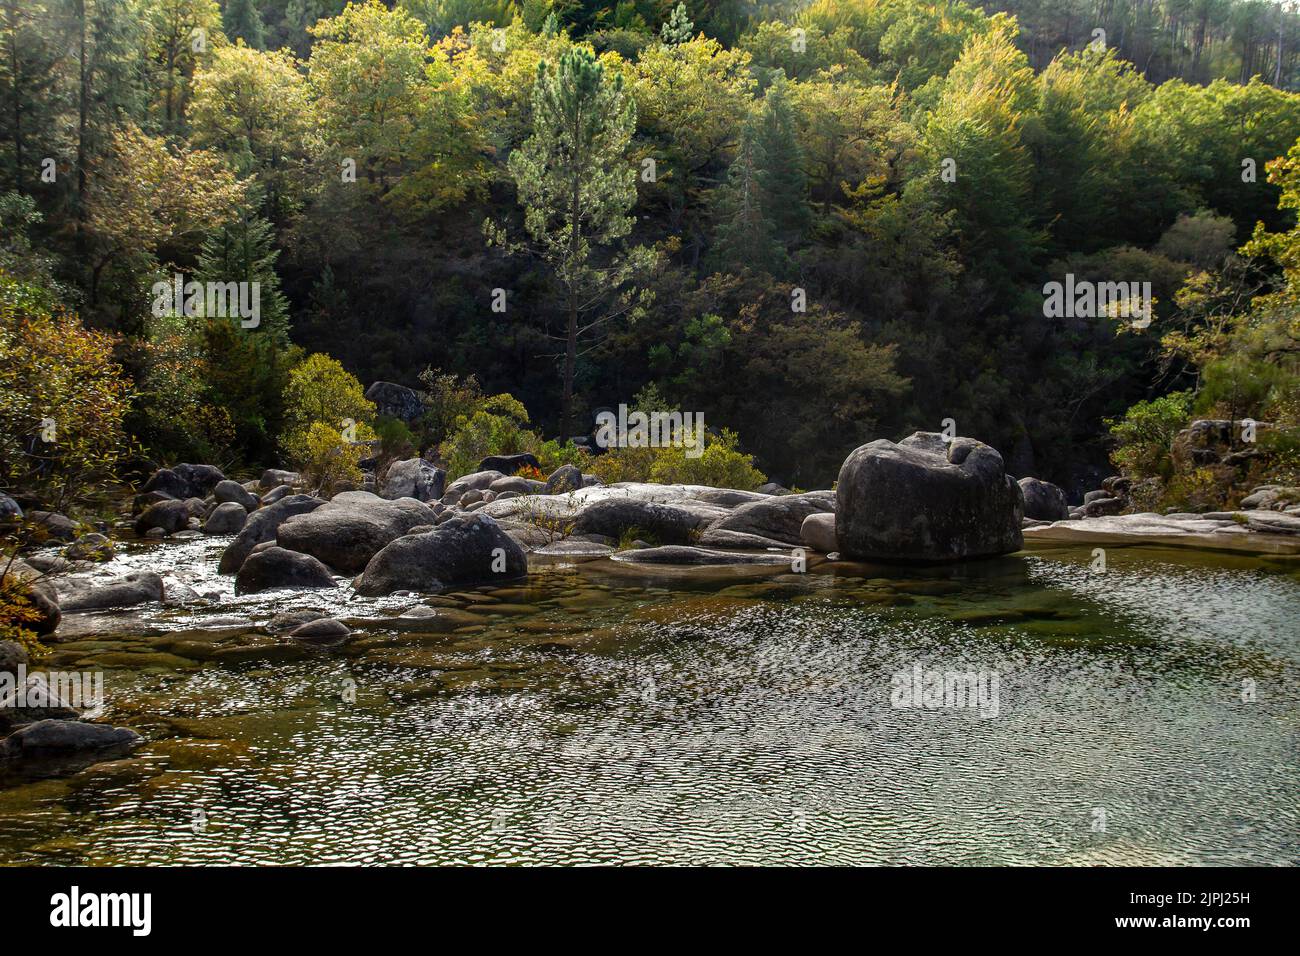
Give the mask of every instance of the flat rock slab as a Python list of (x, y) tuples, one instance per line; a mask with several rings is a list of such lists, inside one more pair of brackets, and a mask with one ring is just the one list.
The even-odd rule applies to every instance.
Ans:
[(613, 560), (639, 564), (714, 565), (790, 565), (790, 558), (784, 554), (718, 551), (689, 546), (674, 546), (670, 545), (626, 551), (613, 556)]
[(1174, 517), (1146, 513), (1144, 514), (1110, 516), (1058, 522), (1023, 530), (1026, 544), (1059, 545), (1087, 544), (1122, 546), (1148, 545), (1197, 548), (1245, 553), (1281, 555), (1300, 554), (1300, 534), (1255, 530), (1255, 526), (1229, 518), (1201, 516)]

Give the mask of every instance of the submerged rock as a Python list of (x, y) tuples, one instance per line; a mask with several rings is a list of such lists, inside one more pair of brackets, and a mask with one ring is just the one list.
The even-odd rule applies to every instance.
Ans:
[(1023, 494), (1018, 484), (1005, 473), (1001, 455), (988, 445), (970, 438), (945, 439), (940, 433), (918, 432), (897, 444), (881, 438), (851, 452), (841, 469), (837, 486), (836, 537), (842, 553), (849, 557), (910, 561), (940, 562), (1013, 552), (1022, 548)]
[(768, 553), (718, 551), (690, 546), (671, 545), (625, 551), (614, 556), (612, 560), (641, 564), (704, 565), (788, 565), (791, 559), (784, 555)]
[(289, 636), (294, 639), (313, 646), (324, 647), (338, 646), (347, 641), (352, 635), (351, 629), (341, 622), (333, 618), (323, 617), (302, 624), (290, 631)]
[(329, 569), (315, 557), (276, 546), (273, 546), (249, 555), (240, 568), (236, 576), (236, 594), (254, 593), (271, 589), (306, 589), (329, 588), (337, 586)]
[(130, 729), (74, 720), (62, 720), (48, 719), (30, 724), (14, 732), (0, 742), (0, 758), (10, 759), (54, 756), (131, 747), (141, 742), (140, 736)]
[(433, 531), (399, 538), (376, 553), (354, 584), (357, 593), (370, 596), (385, 595), (400, 590), (435, 592), (450, 585), (509, 580), (527, 574), (527, 559), (519, 545), (506, 534), (495, 520), (485, 515), (475, 514), (446, 520)]

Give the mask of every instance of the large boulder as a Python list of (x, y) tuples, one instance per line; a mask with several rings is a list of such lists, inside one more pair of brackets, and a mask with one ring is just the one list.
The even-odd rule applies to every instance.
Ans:
[(421, 502), (439, 501), (445, 492), (446, 472), (421, 458), (406, 459), (391, 464), (384, 478), (382, 486), (382, 497), (386, 499), (411, 498)]
[(48, 719), (30, 724), (14, 732), (0, 742), (0, 758), (9, 759), (68, 755), (109, 750), (125, 750), (141, 742), (140, 736), (130, 729), (112, 727), (108, 725), (72, 720)]
[(257, 550), (245, 559), (236, 576), (236, 594), (254, 593), (270, 589), (306, 589), (329, 588), (337, 586), (329, 569), (314, 557), (275, 546)]
[(281, 524), (276, 533), (277, 543), (287, 549), (311, 555), (341, 572), (354, 574), (364, 570), (372, 557), (388, 544), (420, 525), (434, 525), (438, 513), (428, 505), (409, 497), (389, 501), (362, 490), (338, 494), (328, 502), (310, 512), (291, 517)]
[(839, 473), (836, 498), (836, 540), (845, 557), (908, 561), (939, 562), (1018, 551), (1023, 545), (1021, 528), (1025, 502), (1019, 485), (1005, 473), (1001, 455), (991, 447), (970, 438), (947, 439), (939, 433), (918, 432), (897, 444), (881, 438), (858, 448), (849, 455)]
[(1018, 481), (1024, 497), (1024, 518), (1046, 521), (1065, 520), (1069, 515), (1069, 508), (1065, 492), (1057, 485), (1031, 477), (1025, 477)]
[(69, 542), (74, 541), (78, 534), (75, 523), (62, 513), (39, 510), (28, 510), (26, 517), (26, 528), (32, 532), (34, 541), (55, 540)]
[(772, 496), (738, 506), (731, 514), (712, 524), (708, 530), (737, 532), (769, 539), (792, 545), (800, 545), (803, 522), (809, 515), (834, 512), (836, 508), (836, 495), (830, 491), (816, 491), (807, 493)]
[(93, 611), (132, 606), (162, 600), (165, 584), (158, 574), (148, 571), (135, 571), (104, 585), (84, 580), (66, 578), (59, 581), (60, 595), (59, 605), (63, 612)]
[(248, 519), (248, 512), (243, 505), (235, 501), (224, 501), (216, 506), (212, 513), (207, 519), (202, 530), (208, 535), (217, 535), (236, 534), (242, 530)]
[(0, 494), (0, 526), (11, 525), (23, 520), (24, 514), (23, 510), (15, 499), (5, 494)]
[(186, 500), (168, 499), (149, 505), (135, 522), (136, 533), (144, 534), (155, 527), (169, 534), (185, 529), (191, 516), (191, 508)]
[(566, 464), (561, 466), (548, 477), (545, 488), (545, 494), (563, 494), (578, 490), (583, 486), (583, 475), (580, 469), (572, 464)]
[(398, 538), (375, 555), (355, 582), (357, 594), (374, 596), (389, 594), (397, 590), (436, 591), (452, 585), (507, 581), (527, 574), (527, 558), (517, 543), (504, 532), (494, 519), (481, 513), (451, 518), (432, 531)]
[(219, 565), (219, 573), (232, 574), (236, 573), (255, 546), (261, 543), (274, 540), (280, 524), (292, 516), (307, 513), (325, 504), (321, 499), (307, 495), (298, 494), (285, 496), (269, 506), (265, 506), (249, 516), (248, 521), (232, 543), (223, 552)]
[(424, 407), (419, 395), (414, 389), (391, 382), (377, 381), (369, 386), (365, 393), (365, 398), (376, 405), (377, 414), (398, 419), (408, 424), (412, 423), (424, 413)]
[(575, 520), (573, 532), (577, 534), (597, 534), (619, 539), (627, 532), (634, 531), (638, 536), (653, 538), (663, 544), (687, 544), (700, 526), (700, 514), (684, 508), (631, 497), (600, 500), (584, 507)]
[(259, 498), (238, 482), (228, 479), (224, 479), (213, 488), (213, 496), (218, 503), (225, 503), (232, 502), (240, 505), (248, 512), (256, 510), (260, 504)]
[(521, 468), (528, 467), (540, 470), (540, 463), (533, 453), (520, 453), (509, 455), (498, 455), (486, 457), (480, 462), (479, 471), (497, 471), (507, 476), (515, 475)]

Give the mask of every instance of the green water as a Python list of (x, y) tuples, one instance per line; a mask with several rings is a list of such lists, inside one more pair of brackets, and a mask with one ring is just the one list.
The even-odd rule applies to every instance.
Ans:
[[(166, 546), (171, 579), (220, 592), (198, 607), (70, 617), (47, 668), (104, 670), (108, 721), (135, 728), (147, 741), (129, 756), (52, 776), (10, 770), (0, 783), (0, 862), (12, 864), (418, 863), (1297, 864), (1300, 811), (1300, 580), (1294, 564), (1191, 552), (1110, 549), (1105, 572), (1091, 570), (1088, 550), (1051, 550), (927, 571), (844, 564), (746, 572), (642, 572), (606, 561), (536, 568), (526, 584), (431, 598), (358, 599), (347, 590), (237, 599), (210, 570), (223, 541)], [(998, 675), (997, 716), (962, 707), (892, 707), (891, 681), (916, 667)], [(259, 628), (273, 612), (310, 607), (349, 619), (359, 637), (339, 652), (308, 651)], [(137, 548), (104, 573), (159, 566), (158, 549)], [(428, 601), (439, 616), (418, 622), (393, 616)]]

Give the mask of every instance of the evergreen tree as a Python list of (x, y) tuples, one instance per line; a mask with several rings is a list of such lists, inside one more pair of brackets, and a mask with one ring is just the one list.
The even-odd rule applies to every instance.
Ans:
[[(563, 292), (566, 320), (562, 408), (563, 434), (568, 435), (572, 424), (574, 378), (579, 339), (615, 318), (636, 311), (644, 297), (625, 286), (652, 265), (653, 255), (648, 249), (636, 248), (593, 262), (594, 246), (611, 247), (629, 234), (635, 219), (628, 213), (636, 199), (635, 171), (624, 156), (636, 124), (636, 107), (619, 74), (607, 75), (602, 64), (585, 48), (575, 47), (562, 54), (556, 67), (540, 62), (532, 97), (534, 134), (510, 155), (509, 164), (525, 214), (525, 227), (539, 254), (550, 266)], [(488, 225), (489, 240), (504, 242)]]
[(761, 162), (758, 172), (758, 183), (761, 188), (763, 208), (775, 226), (776, 235), (789, 245), (802, 239), (809, 223), (810, 215), (807, 203), (807, 181), (804, 169), (804, 158), (798, 140), (794, 118), (785, 81), (779, 79), (768, 90), (753, 133)]
[(260, 323), (252, 332), (268, 339), (279, 348), (287, 347), (289, 339), (289, 322), (287, 301), (281, 292), (275, 265), (279, 252), (273, 247), (273, 230), (270, 222), (252, 212), (251, 204), (239, 218), (213, 233), (204, 243), (197, 264), (196, 277), (199, 281), (259, 283)]
[(736, 156), (728, 170), (727, 182), (718, 192), (716, 211), (718, 222), (715, 235), (714, 258), (719, 267), (736, 272), (746, 267), (772, 274), (781, 274), (789, 264), (788, 256), (776, 236), (776, 226), (764, 209), (762, 178), (765, 159), (754, 124), (746, 124)]
[(670, 45), (677, 45), (688, 42), (692, 39), (694, 26), (687, 13), (685, 3), (679, 3), (673, 10), (668, 21), (664, 23), (661, 29), (661, 38), (663, 43)]
[(259, 50), (265, 48), (265, 30), (262, 16), (255, 0), (225, 0), (223, 18), (224, 31), (231, 40), (243, 39), (248, 46)]

